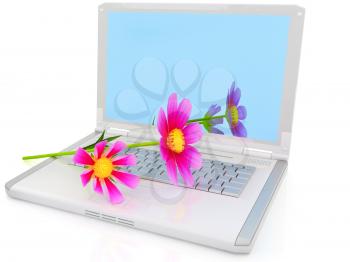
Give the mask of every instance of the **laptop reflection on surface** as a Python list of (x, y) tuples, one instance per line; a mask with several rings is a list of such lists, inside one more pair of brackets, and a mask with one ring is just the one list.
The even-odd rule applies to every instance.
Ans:
[[(71, 164), (71, 157), (53, 158), (45, 161), (5, 184), (7, 192), (12, 197), (123, 225), (161, 234), (233, 252), (247, 253), (252, 249), (257, 230), (281, 178), (287, 167), (290, 145), (292, 118), (300, 52), (304, 10), (296, 6), (176, 5), (140, 4), (104, 4), (99, 7), (99, 44), (97, 126), (94, 132), (72, 145), (66, 150), (72, 150), (94, 142), (105, 129), (107, 135), (121, 135), (120, 139), (128, 143), (162, 139), (162, 127), (169, 131), (163, 138), (164, 149), (160, 153), (160, 146), (125, 149), (125, 153), (134, 153), (137, 158), (137, 165), (123, 168), (125, 172), (136, 174), (142, 178), (139, 187), (133, 191), (124, 186), (119, 187), (125, 197), (125, 202), (113, 206), (106, 200), (106, 196), (95, 194), (92, 186), (82, 189), (80, 178), (81, 170)], [(186, 111), (189, 121), (201, 126), (203, 135), (198, 143), (184, 143), (194, 139), (195, 131), (169, 127), (171, 109), (168, 105), (176, 102), (175, 112)], [(186, 150), (197, 150), (201, 153), (202, 163), (200, 168), (194, 168), (196, 163), (177, 157)], [(162, 126), (159, 109), (163, 108), (167, 124)], [(182, 101), (190, 102), (190, 107), (183, 105)]]

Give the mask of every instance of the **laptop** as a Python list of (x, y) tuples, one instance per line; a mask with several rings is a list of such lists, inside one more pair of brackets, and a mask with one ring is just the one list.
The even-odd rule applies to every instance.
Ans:
[(71, 156), (48, 159), (5, 184), (6, 190), (11, 197), (82, 215), (87, 217), (188, 241), (231, 252), (249, 253), (256, 238), (258, 229), (274, 194), (287, 167), (291, 140), (292, 122), (304, 16), (304, 9), (297, 6), (255, 5), (209, 5), (119, 4), (99, 5), (98, 86), (96, 130), (64, 150), (73, 150), (95, 142), (104, 130), (107, 136), (122, 135), (119, 139), (129, 143), (160, 139), (155, 121), (161, 107), (166, 107), (169, 95), (176, 92), (178, 99), (188, 98), (192, 103), (191, 119), (202, 118), (213, 104), (225, 111), (229, 89), (240, 90), (239, 105), (243, 107), (237, 116), (241, 126), (234, 131), (225, 120), (212, 132), (205, 132), (200, 142), (194, 146), (201, 152), (203, 160), (201, 169), (193, 171), (194, 187), (189, 187), (180, 181), (177, 186), (170, 183), (157, 146), (127, 149), (136, 155), (139, 164), (126, 169), (141, 177), (139, 186), (134, 191), (120, 184), (119, 188), (125, 197), (124, 203), (112, 205), (104, 195), (96, 194), (90, 185), (83, 188), (80, 180), (81, 168), (73, 165)]

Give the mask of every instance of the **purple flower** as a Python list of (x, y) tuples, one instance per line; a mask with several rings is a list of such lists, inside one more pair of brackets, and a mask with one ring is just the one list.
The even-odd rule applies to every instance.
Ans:
[[(216, 118), (212, 119), (203, 121), (203, 127), (210, 133), (220, 134), (224, 134), (224, 132), (215, 127), (216, 125), (224, 123), (223, 122), (223, 118)], [(221, 111), (221, 107), (215, 104), (209, 107), (208, 111), (205, 115), (204, 117), (206, 118), (210, 118), (214, 116), (219, 112)]]
[(237, 86), (236, 88), (235, 82), (233, 82), (227, 96), (226, 107), (226, 118), (228, 122), (231, 132), (233, 136), (244, 137), (248, 136), (247, 135), (247, 131), (241, 120), (243, 120), (246, 118), (247, 114), (246, 108), (243, 106), (239, 106), (239, 103), (241, 95), (241, 91)]

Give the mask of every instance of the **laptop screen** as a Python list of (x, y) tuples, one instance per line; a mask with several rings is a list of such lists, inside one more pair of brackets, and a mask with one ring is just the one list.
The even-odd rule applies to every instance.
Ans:
[(225, 115), (221, 124), (216, 121), (208, 123), (211, 132), (229, 136), (247, 137), (256, 140), (277, 143), (280, 130), (281, 104), (283, 89), (290, 20), (290, 16), (186, 13), (144, 12), (109, 12), (107, 16), (106, 91), (105, 102), (106, 106), (105, 117), (110, 120), (141, 124), (151, 124), (155, 120), (160, 107), (166, 108), (167, 101), (170, 94), (176, 92), (179, 99), (188, 98), (192, 104), (191, 118), (202, 118), (208, 115)]

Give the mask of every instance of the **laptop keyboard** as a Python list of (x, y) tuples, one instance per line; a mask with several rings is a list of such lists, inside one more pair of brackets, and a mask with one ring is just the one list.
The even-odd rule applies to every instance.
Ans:
[[(254, 173), (256, 167), (244, 165), (228, 163), (215, 160), (203, 159), (203, 163), (202, 168), (193, 172), (194, 179), (195, 181), (193, 189), (235, 197), (239, 197), (243, 191), (249, 180)], [(125, 171), (138, 175), (142, 178), (158, 182), (171, 184), (167, 174), (165, 165), (158, 151), (143, 149), (145, 148), (131, 148), (126, 150), (126, 153), (131, 153), (136, 155), (137, 159), (137, 165), (124, 168)], [(181, 176), (178, 173), (178, 186), (188, 187), (184, 183)]]

